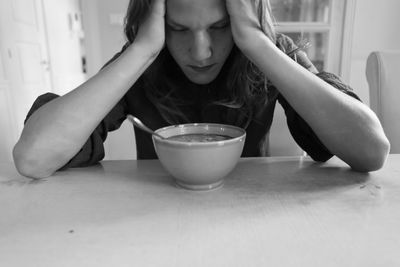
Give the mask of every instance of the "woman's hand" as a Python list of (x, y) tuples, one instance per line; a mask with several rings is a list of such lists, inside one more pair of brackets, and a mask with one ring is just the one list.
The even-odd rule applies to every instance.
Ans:
[(257, 48), (258, 41), (262, 39), (265, 41), (266, 34), (262, 30), (261, 24), (260, 22), (258, 8), (256, 4), (259, 0), (226, 0), (227, 11), (230, 17), (231, 29), (233, 37), (235, 43), (242, 51), (246, 55), (251, 58), (251, 54), (253, 54)]
[(134, 42), (142, 47), (148, 51), (150, 56), (155, 58), (157, 56), (164, 46), (165, 40), (165, 9), (165, 0), (153, 0), (150, 9), (149, 13), (146, 18), (140, 26), (136, 37)]

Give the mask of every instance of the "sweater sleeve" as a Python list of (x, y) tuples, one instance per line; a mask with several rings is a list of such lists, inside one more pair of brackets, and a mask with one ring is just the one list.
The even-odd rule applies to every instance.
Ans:
[[(103, 144), (107, 137), (108, 132), (118, 129), (126, 117), (126, 105), (123, 97), (118, 103), (106, 116), (101, 122), (95, 129), (86, 142), (80, 150), (66, 165), (61, 168), (62, 169), (73, 167), (83, 167), (92, 165), (97, 163), (104, 158), (104, 146)], [(42, 106), (56, 98), (60, 96), (52, 93), (47, 93), (38, 97), (34, 102), (26, 117), (25, 121), (37, 110)]]
[[(127, 106), (125, 98), (124, 96), (105, 117), (95, 129), (78, 153), (64, 166), (60, 169), (64, 169), (72, 167), (83, 167), (92, 165), (97, 163), (103, 159), (105, 155), (103, 142), (106, 140), (108, 132), (118, 129), (126, 118), (127, 112)], [(26, 117), (25, 122), (26, 124), (27, 119), (37, 110), (42, 106), (47, 103), (60, 96), (53, 93), (47, 93), (38, 97), (34, 102)], [(121, 51), (114, 55), (103, 67), (103, 68), (119, 57), (129, 45), (128, 43), (122, 47)]]
[[(286, 115), (288, 127), (291, 134), (296, 142), (313, 160), (318, 161), (326, 161), (330, 159), (333, 155), (322, 143), (314, 132), (304, 119), (294, 110), (282, 95), (279, 95), (278, 100), (284, 109)], [(320, 73), (316, 74), (317, 76), (330, 84), (335, 88), (348, 95), (356, 99), (360, 100), (358, 96), (353, 92), (351, 88), (341, 82), (339, 78), (333, 74), (325, 72)]]
[[(278, 100), (284, 109), (289, 130), (296, 143), (315, 161), (326, 161), (332, 157), (333, 155), (323, 144), (308, 124), (291, 106), (281, 94), (278, 95)], [(353, 92), (352, 88), (342, 82), (338, 76), (328, 72), (318, 72), (320, 73), (315, 73), (318, 77), (326, 82), (336, 89), (360, 101), (360, 98)], [(299, 51), (289, 56), (291, 56), (293, 60), (312, 72), (314, 72), (315, 68), (304, 52)], [(288, 50), (293, 51), (296, 47), (289, 37), (285, 36), (280, 41), (280, 45)], [(284, 49), (280, 48), (284, 51), (289, 52)]]

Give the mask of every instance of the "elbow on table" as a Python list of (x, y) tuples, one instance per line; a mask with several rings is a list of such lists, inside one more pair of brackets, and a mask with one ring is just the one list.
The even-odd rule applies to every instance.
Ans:
[(19, 142), (14, 146), (13, 153), (13, 157), (15, 166), (18, 172), (22, 175), (29, 178), (38, 179), (45, 178), (50, 176), (56, 171), (49, 168), (47, 164), (40, 163), (40, 160), (35, 153), (30, 153), (25, 150)]
[(387, 138), (383, 138), (374, 146), (370, 146), (367, 151), (364, 152), (359, 159), (351, 164), (349, 164), (353, 170), (361, 172), (370, 172), (379, 170), (383, 167), (390, 151), (390, 143)]

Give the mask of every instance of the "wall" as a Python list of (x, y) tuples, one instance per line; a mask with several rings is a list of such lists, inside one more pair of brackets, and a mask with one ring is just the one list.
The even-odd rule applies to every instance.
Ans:
[(125, 39), (123, 33), (123, 28), (122, 21), (126, 11), (128, 4), (129, 0), (115, 0), (111, 1), (107, 0), (101, 0), (97, 2), (99, 2), (100, 26), (104, 34), (100, 35), (100, 39), (102, 47), (103, 62), (108, 61), (116, 52), (120, 51), (121, 47), (125, 43)]
[[(116, 0), (112, 1), (104, 0), (82, 0), (83, 24), (84, 22), (86, 48), (88, 77), (95, 75), (104, 64), (115, 54), (119, 52), (125, 42), (125, 38), (123, 32), (123, 21), (129, 0)], [(106, 154), (105, 159), (132, 159), (136, 158), (136, 145), (132, 125), (126, 120), (118, 131), (110, 132), (104, 145)]]
[[(84, 37), (80, 21), (80, 5), (79, 0), (43, 0), (44, 8), (44, 15), (46, 23), (47, 35), (52, 77), (52, 92), (62, 95), (66, 93), (84, 82), (86, 78), (82, 68), (82, 56), (84, 55), (83, 46), (81, 43), (82, 38)], [(75, 13), (77, 16), (77, 21), (75, 18)]]
[(350, 71), (350, 78), (349, 83), (366, 104), (369, 104), (369, 95), (368, 86), (365, 74), (366, 61), (370, 52), (378, 50), (393, 49), (400, 50), (400, 36), (399, 32), (400, 24), (400, 18), (399, 14), (400, 8), (400, 0), (383, 0), (379, 1), (373, 0), (358, 0), (356, 6), (351, 54)]
[[(8, 94), (10, 86), (5, 73), (3, 64), (3, 60), (2, 51), (0, 51), (0, 127), (2, 130), (0, 141), (0, 162), (12, 162), (12, 155), (11, 153), (12, 149), (12, 145), (15, 141), (13, 137), (13, 126), (11, 122), (13, 118), (8, 104), (9, 100), (9, 96)], [(0, 48), (2, 48), (2, 44), (0, 42)]]
[[(125, 14), (129, 0), (116, 0), (112, 1), (102, 0), (83, 0), (82, 5), (83, 21), (85, 32), (86, 52), (88, 63), (88, 76), (90, 77), (97, 73), (98, 71), (113, 55), (119, 51), (125, 42), (123, 31), (122, 19)], [(112, 18), (115, 21), (111, 21)]]

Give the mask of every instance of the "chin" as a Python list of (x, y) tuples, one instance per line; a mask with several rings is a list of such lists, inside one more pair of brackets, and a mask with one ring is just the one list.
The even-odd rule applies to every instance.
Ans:
[(205, 85), (210, 83), (216, 78), (209, 79), (211, 78), (205, 78), (203, 79), (199, 78), (195, 77), (197, 78), (192, 78), (188, 77), (190, 81), (196, 84), (203, 85)]
[(220, 72), (216, 72), (205, 74), (200, 74), (190, 73), (184, 72), (185, 76), (192, 82), (196, 84), (203, 85), (209, 84), (210, 83), (215, 80), (219, 73)]

